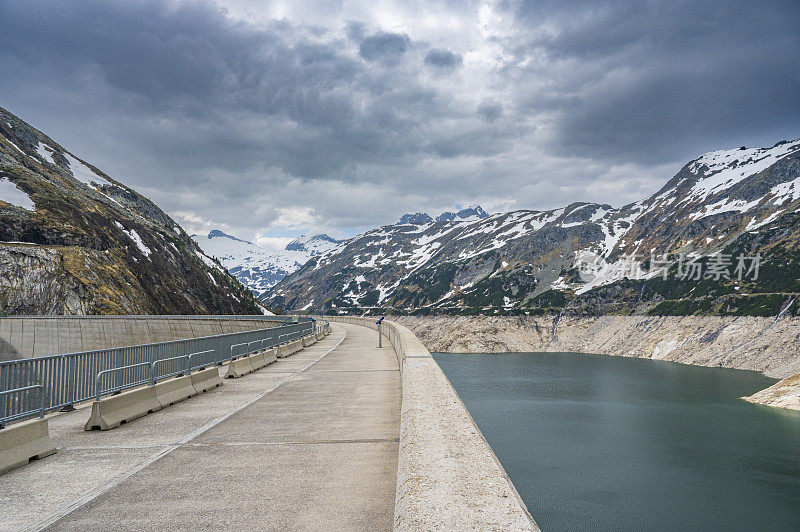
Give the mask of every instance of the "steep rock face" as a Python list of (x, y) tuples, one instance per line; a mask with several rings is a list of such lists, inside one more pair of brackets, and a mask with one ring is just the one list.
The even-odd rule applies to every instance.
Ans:
[(261, 308), (250, 294), (217, 263), (208, 258), (173, 220), (146, 198), (73, 155), (50, 138), (6, 110), (0, 107), (0, 314), (106, 314), (129, 313), (156, 314), (261, 314)]
[[(309, 309), (327, 312), (439, 312), (501, 314), (688, 314), (776, 315), (786, 307), (789, 314), (796, 314), (799, 305), (790, 303), (800, 289), (800, 140), (765, 148), (726, 150), (708, 153), (685, 165), (661, 190), (645, 200), (618, 208), (592, 203), (577, 203), (550, 211), (518, 211), (462, 219), (450, 215), (433, 221), (386, 226), (360, 234), (305, 265), (276, 285), (265, 299), (272, 305), (289, 309)], [(665, 254), (675, 255), (692, 254), (705, 267), (713, 254), (723, 254), (733, 261), (739, 255), (761, 255), (764, 260), (759, 278), (684, 279), (676, 282), (677, 265), (666, 266), (668, 277), (665, 281), (652, 258)], [(594, 275), (584, 276), (581, 266), (587, 263), (599, 265)], [(637, 259), (633, 271), (625, 266), (631, 257)]]

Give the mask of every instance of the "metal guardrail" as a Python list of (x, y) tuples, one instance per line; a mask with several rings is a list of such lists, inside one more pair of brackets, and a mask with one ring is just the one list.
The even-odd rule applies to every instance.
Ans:
[[(169, 376), (210, 365), (217, 365), (236, 356), (242, 356), (263, 348), (271, 347), (312, 333), (318, 324), (306, 318), (276, 317), (263, 317), (268, 321), (285, 321), (286, 325), (262, 329), (180, 340), (0, 362), (0, 425), (57, 409), (70, 409), (74, 404), (143, 384), (154, 383)], [(32, 394), (20, 392), (39, 388), (40, 404), (34, 409)], [(246, 347), (234, 355), (234, 348), (238, 344)], [(16, 400), (8, 398), (18, 392)], [(192, 365), (192, 358), (198, 359), (196, 365)]]
[[(31, 417), (37, 413), (39, 418), (43, 418), (45, 410), (44, 405), (44, 401), (45, 395), (43, 386), (36, 384), (13, 389), (0, 391), (0, 411), (5, 412), (4, 416), (0, 418), (0, 430), (4, 427), (7, 422)], [(38, 392), (38, 406), (34, 409), (30, 409), (35, 403), (27, 398), (34, 389)], [(21, 395), (15, 401), (13, 394)]]

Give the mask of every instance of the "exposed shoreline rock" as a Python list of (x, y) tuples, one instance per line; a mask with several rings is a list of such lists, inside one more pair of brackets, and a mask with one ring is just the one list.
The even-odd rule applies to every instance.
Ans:
[(767, 376), (786, 379), (748, 398), (751, 402), (800, 409), (800, 337), (800, 318), (784, 318), (692, 316), (685, 317), (607, 316), (592, 318), (562, 317), (554, 328), (554, 316), (532, 317), (460, 317), (437, 316), (433, 317), (395, 317), (391, 318), (412, 330), (431, 352), (525, 352), (529, 351), (580, 352), (665, 360), (688, 364), (760, 371)]
[(792, 410), (800, 410), (800, 372), (779, 382), (744, 399), (749, 402), (759, 404)]

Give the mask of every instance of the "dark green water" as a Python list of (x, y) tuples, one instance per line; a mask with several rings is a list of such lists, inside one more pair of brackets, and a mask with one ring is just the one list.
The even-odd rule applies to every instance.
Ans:
[(513, 353), (505, 354), (434, 354), (498, 457), (542, 530), (800, 530), (800, 414), (747, 403), (738, 399), (776, 382), (755, 372), (690, 366), (667, 362), (570, 353)]

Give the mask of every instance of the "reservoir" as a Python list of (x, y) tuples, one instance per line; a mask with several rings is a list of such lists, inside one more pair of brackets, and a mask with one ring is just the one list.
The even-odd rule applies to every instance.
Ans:
[(692, 366), (663, 361), (571, 353), (436, 354), (435, 358), (455, 388), (516, 487), (541, 530), (800, 530), (800, 413), (751, 404), (738, 399), (777, 382), (756, 372)]

